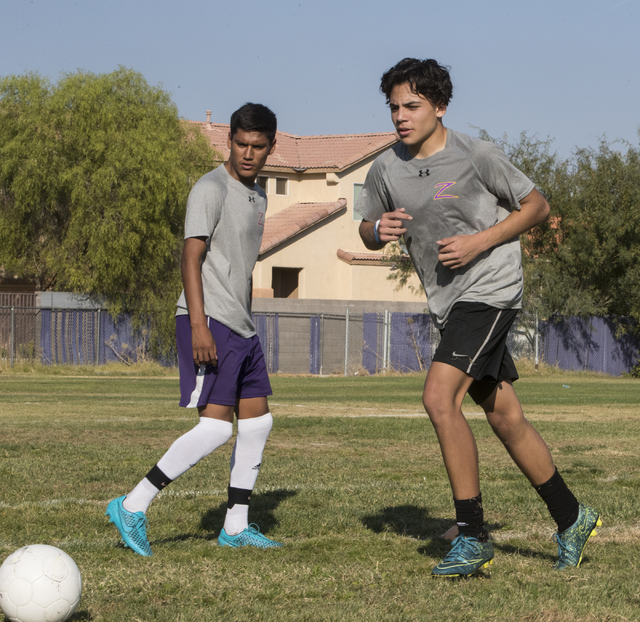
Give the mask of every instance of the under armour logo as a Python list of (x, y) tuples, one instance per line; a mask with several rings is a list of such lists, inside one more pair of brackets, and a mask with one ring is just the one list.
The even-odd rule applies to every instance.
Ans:
[(249, 201), (250, 202), (256, 203), (255, 202), (255, 198), (254, 196), (250, 196), (248, 197)]
[(429, 169), (423, 169), (425, 170), (420, 169), (419, 172), (419, 177), (425, 177), (430, 175)]

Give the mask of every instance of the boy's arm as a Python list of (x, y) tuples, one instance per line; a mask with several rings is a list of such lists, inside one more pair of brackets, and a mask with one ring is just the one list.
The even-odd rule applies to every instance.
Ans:
[(204, 307), (201, 268), (201, 262), (207, 247), (205, 237), (193, 237), (185, 239), (181, 262), (181, 272), (192, 333), (192, 345), (194, 362), (198, 365), (205, 364), (217, 364), (216, 344), (208, 327)]
[(546, 199), (534, 188), (520, 203), (521, 209), (512, 211), (504, 220), (486, 230), (470, 235), (459, 235), (438, 240), (439, 250), (438, 260), (445, 266), (452, 269), (460, 268), (468, 264), (480, 254), (520, 235), (544, 221), (548, 216), (550, 209)]

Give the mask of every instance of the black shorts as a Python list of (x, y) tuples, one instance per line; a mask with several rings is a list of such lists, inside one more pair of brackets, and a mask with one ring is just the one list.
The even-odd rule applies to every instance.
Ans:
[(468, 392), (475, 402), (480, 405), (489, 397), (499, 383), (504, 380), (516, 381), (519, 377), (513, 360), (507, 348), (507, 339), (509, 331), (518, 313), (518, 309), (499, 309), (482, 303), (470, 302), (460, 302), (453, 306), (444, 328), (441, 332), (441, 341), (432, 360), (452, 365), (475, 379)]

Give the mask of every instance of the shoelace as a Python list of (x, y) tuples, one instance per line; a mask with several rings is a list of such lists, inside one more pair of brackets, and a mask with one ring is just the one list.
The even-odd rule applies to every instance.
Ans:
[(463, 537), (459, 536), (452, 542), (452, 548), (445, 557), (445, 561), (450, 561), (462, 559), (463, 560), (475, 554), (475, 552), (473, 548)]
[(558, 533), (553, 535), (553, 540), (558, 544), (559, 550), (559, 557), (561, 558), (569, 553), (569, 547), (558, 537)]

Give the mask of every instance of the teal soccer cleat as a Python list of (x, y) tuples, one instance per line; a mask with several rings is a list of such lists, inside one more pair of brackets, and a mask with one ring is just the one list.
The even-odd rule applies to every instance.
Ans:
[(569, 567), (577, 567), (581, 564), (584, 549), (589, 539), (593, 536), (598, 535), (595, 528), (602, 525), (599, 514), (593, 509), (587, 506), (580, 504), (578, 519), (572, 526), (561, 533), (554, 534), (554, 540), (558, 545), (558, 551), (559, 557), (552, 568), (557, 569), (561, 569)]
[(432, 576), (447, 577), (469, 576), (481, 569), (487, 567), (493, 563), (494, 549), (491, 542), (482, 542), (473, 537), (466, 537), (461, 534), (453, 540), (451, 549), (445, 557), (432, 571)]
[(111, 501), (107, 507), (106, 514), (119, 531), (123, 542), (136, 553), (143, 556), (152, 556), (152, 552), (147, 537), (147, 529), (148, 523), (144, 512), (130, 512), (123, 507), (124, 495)]
[(238, 534), (233, 536), (227, 534), (223, 528), (218, 538), (218, 542), (219, 546), (229, 546), (235, 548), (245, 547), (249, 546), (263, 549), (283, 547), (282, 543), (276, 542), (261, 534), (258, 525), (252, 524)]

